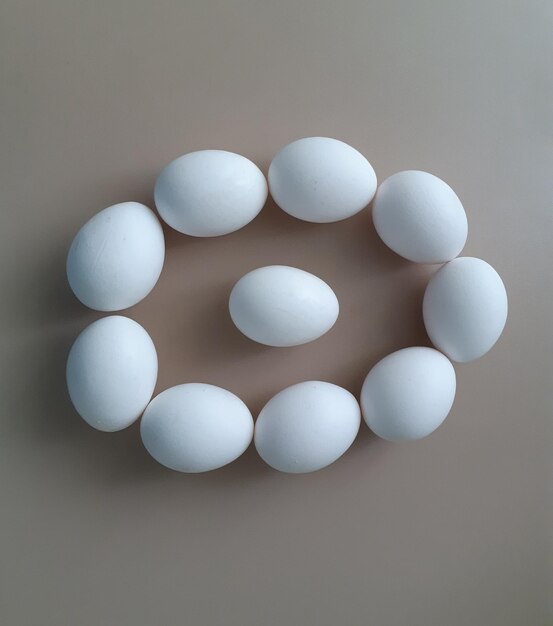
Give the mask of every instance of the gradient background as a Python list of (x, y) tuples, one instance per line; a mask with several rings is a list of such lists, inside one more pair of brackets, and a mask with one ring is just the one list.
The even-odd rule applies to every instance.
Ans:
[[(2, 338), (0, 620), (5, 626), (206, 625), (540, 626), (550, 622), (552, 498), (551, 430), (553, 354), (552, 316), (553, 80), (553, 5), (546, 0), (390, 1), (146, 1), (3, 0), (0, 18), (0, 49)], [(77, 417), (68, 400), (63, 377), (67, 350), (79, 331), (99, 315), (82, 307), (66, 287), (65, 255), (76, 230), (98, 210), (120, 201), (137, 200), (152, 206), (152, 187), (159, 170), (177, 155), (204, 147), (241, 152), (266, 169), (274, 152), (292, 139), (313, 135), (334, 136), (354, 145), (372, 161), (380, 180), (403, 168), (425, 169), (445, 178), (462, 198), (470, 223), (466, 255), (482, 256), (503, 275), (511, 300), (507, 331), (493, 351), (479, 361), (457, 367), (459, 393), (450, 417), (434, 435), (413, 444), (391, 445), (372, 437), (365, 425), (352, 449), (334, 465), (313, 475), (287, 476), (265, 467), (252, 449), (230, 467), (203, 475), (179, 475), (156, 464), (142, 449), (137, 425), (117, 434), (96, 433)], [(415, 266), (389, 252), (375, 235), (368, 210), (340, 224), (312, 225), (291, 219), (269, 202), (259, 218), (240, 232), (218, 239), (196, 240), (167, 230), (167, 266), (148, 299), (126, 312), (151, 332), (160, 356), (159, 390), (191, 380), (224, 386), (241, 396), (255, 413), (278, 389), (301, 380), (323, 378), (357, 393), (368, 370), (382, 356), (400, 347), (428, 343), (421, 321), (422, 290), (435, 267)], [(333, 331), (311, 345), (273, 350), (250, 342), (232, 326), (225, 307), (230, 287), (248, 269), (271, 263), (290, 264), (318, 274), (335, 288), (343, 309)]]

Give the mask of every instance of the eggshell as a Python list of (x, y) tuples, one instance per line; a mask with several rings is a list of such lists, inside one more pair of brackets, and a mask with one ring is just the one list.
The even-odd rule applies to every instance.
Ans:
[(66, 371), (67, 384), (70, 397), (77, 411), (86, 422), (96, 429), (108, 432), (122, 430), (134, 422), (141, 414), (152, 396), (157, 379), (158, 363), (155, 347), (148, 333), (137, 322), (122, 316), (109, 316), (97, 320), (84, 329), (76, 339), (69, 353)]
[(372, 207), (373, 222), (378, 234), (385, 244), (399, 255), (413, 262), (426, 263), (441, 263), (451, 260), (461, 252), (467, 239), (468, 227), (465, 211), (459, 199), (452, 189), (441, 179), (429, 173), (420, 171), (401, 171), (387, 178), (378, 188)]
[(353, 395), (343, 388), (327, 382), (315, 381), (308, 381), (293, 385), (276, 394), (263, 408), (256, 422), (254, 439), (257, 451), (266, 463), (279, 471), (293, 473), (304, 473), (318, 470), (331, 464), (344, 454), (354, 441), (359, 429), (361, 415), (359, 405)]
[(263, 174), (255, 164), (241, 155), (221, 150), (203, 150), (186, 154), (174, 160), (165, 167), (156, 181), (154, 194), (157, 208), (163, 220), (173, 228), (185, 234), (200, 237), (208, 237), (224, 235), (240, 229), (254, 219), (264, 206), (268, 193), (267, 183)]
[(352, 147), (342, 141), (325, 137), (310, 137), (297, 140), (285, 146), (275, 155), (269, 169), (268, 178), (271, 195), (279, 207), (296, 218), (310, 222), (323, 223), (339, 221), (356, 214), (369, 204), (375, 194), (377, 181), (374, 169), (366, 158)]
[(189, 383), (176, 386), (166, 390), (154, 398), (145, 411), (141, 423), (141, 434), (144, 445), (150, 454), (161, 464), (176, 471), (194, 473), (209, 471), (223, 466), (233, 461), (245, 451), (251, 442), (253, 434), (253, 418), (247, 406), (233, 393), (217, 386), (199, 383)]
[(287, 266), (274, 265), (258, 268), (244, 275), (236, 284), (232, 290), (229, 301), (229, 309), (232, 320), (239, 330), (250, 339), (266, 345), (280, 347), (300, 345), (316, 339), (328, 331), (335, 323), (339, 313), (339, 303), (332, 289), (321, 279), (305, 271)]
[(433, 344), (455, 362), (469, 362), (482, 356), (490, 350), (499, 338), (505, 326), (508, 312), (508, 300), (504, 284), (495, 269), (483, 260), (471, 257), (460, 257), (446, 264), (431, 278), (425, 291), (423, 302), (423, 316), (427, 332)]
[(456, 388), (456, 378), (453, 366), (445, 356), (436, 350), (425, 347), (410, 347), (392, 353), (381, 360), (371, 369), (364, 382), (361, 393), (361, 407), (365, 421), (372, 431), (381, 438), (393, 441), (414, 440), (427, 436), (440, 426), (450, 411), (454, 400)]
[(95, 215), (79, 230), (70, 247), (66, 265), (68, 280), (71, 288), (79, 300), (90, 308), (101, 311), (117, 311), (133, 306), (147, 296), (156, 284), (163, 267), (165, 252), (164, 236), (160, 223), (153, 212), (145, 205), (135, 202), (126, 202), (108, 207)]

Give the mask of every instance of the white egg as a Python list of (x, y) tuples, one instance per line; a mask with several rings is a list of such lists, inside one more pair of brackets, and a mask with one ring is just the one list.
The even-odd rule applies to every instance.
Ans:
[(90, 308), (101, 311), (115, 311), (131, 307), (147, 296), (156, 284), (163, 267), (165, 251), (163, 231), (154, 213), (146, 206), (136, 202), (126, 202), (108, 207), (95, 215), (79, 230), (72, 243), (68, 254), (66, 268), (70, 287), (81, 302)]
[(203, 150), (186, 154), (169, 163), (160, 174), (155, 185), (155, 202), (162, 219), (173, 228), (185, 234), (198, 237), (208, 237), (224, 235), (242, 228), (256, 217), (265, 204), (268, 193), (267, 182), (262, 172), (253, 162), (238, 154), (220, 150)]
[(95, 321), (82, 331), (75, 341), (68, 356), (66, 374), (69, 395), (77, 411), (86, 422), (96, 429), (109, 432), (121, 430), (129, 426), (140, 416), (150, 400), (157, 380), (158, 362), (155, 347), (148, 333), (137, 322), (122, 316), (109, 316)]
[(470, 257), (460, 257), (446, 264), (431, 278), (425, 291), (423, 302), (423, 314), (426, 330), (433, 344), (455, 362), (469, 362), (482, 356), (490, 350), (499, 338), (506, 324), (508, 309), (508, 300), (504, 284), (495, 269), (483, 260)]
[(452, 189), (441, 179), (429, 173), (420, 171), (402, 171), (387, 178), (379, 187), (376, 193), (372, 208), (373, 222), (378, 234), (385, 244), (399, 255), (411, 261), (421, 263), (443, 263), (456, 257), (464, 247), (467, 238), (468, 226), (465, 211), (459, 199)]
[(359, 430), (361, 415), (357, 400), (350, 392), (334, 384), (318, 381), (306, 381), (288, 387), (271, 398), (261, 411), (255, 425), (255, 445), (259, 454), (268, 465), (282, 472), (303, 473), (315, 471), (330, 465), (345, 453), (353, 442)]
[(310, 137), (297, 140), (283, 147), (275, 156), (270, 165), (268, 176), (271, 195), (278, 206), (293, 217), (310, 222), (323, 223), (339, 221), (356, 214), (369, 204), (375, 194), (377, 183), (375, 172), (368, 160), (355, 149), (342, 141), (325, 137)]
[(365, 421), (372, 431), (380, 437), (391, 441), (414, 440), (427, 436), (440, 426), (447, 416), (453, 404), (456, 388), (456, 378), (453, 366), (445, 356), (436, 350), (425, 347), (410, 347), (395, 352), (383, 358), (371, 369), (364, 382), (361, 393), (361, 407)]
[(254, 341), (270, 346), (281, 347), (300, 345), (318, 338), (328, 331), (336, 322), (339, 312), (339, 303), (332, 289), (323, 281), (314, 275), (299, 269), (287, 266), (274, 265), (258, 268), (244, 275), (233, 288), (229, 300), (229, 310), (233, 322), (242, 333)]
[(209, 471), (226, 465), (240, 456), (247, 448), (252, 440), (254, 427), (252, 415), (246, 405), (233, 393), (217, 386), (199, 383), (189, 383), (173, 387), (156, 396), (148, 406), (141, 421), (141, 434), (144, 445), (150, 454), (161, 464), (176, 471), (194, 473)]

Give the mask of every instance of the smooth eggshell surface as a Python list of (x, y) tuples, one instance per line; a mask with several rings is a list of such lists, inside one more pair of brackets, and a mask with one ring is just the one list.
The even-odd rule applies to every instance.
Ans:
[(508, 309), (508, 300), (504, 284), (495, 269), (483, 260), (471, 257), (460, 257), (446, 264), (431, 278), (425, 291), (423, 302), (423, 316), (426, 329), (433, 344), (455, 362), (469, 362), (482, 356), (490, 350), (499, 338), (506, 324)]
[(339, 303), (333, 291), (324, 281), (310, 273), (292, 267), (275, 265), (256, 269), (243, 276), (232, 289), (229, 300), (229, 309), (232, 320), (239, 330), (250, 339), (269, 346), (282, 347), (300, 345), (316, 339), (328, 331), (335, 323), (339, 313)]
[(163, 220), (176, 230), (188, 235), (199, 237), (207, 237), (224, 235), (240, 229), (254, 219), (264, 206), (268, 193), (267, 183), (263, 174), (255, 164), (241, 155), (221, 150), (203, 150), (186, 154), (174, 160), (165, 167), (156, 181), (154, 194), (157, 208)]
[(268, 174), (270, 192), (277, 205), (287, 213), (299, 219), (310, 222), (323, 223), (339, 221), (356, 214), (369, 204), (375, 194), (377, 182), (376, 175), (370, 163), (361, 153), (342, 141), (325, 137), (309, 137), (294, 141), (281, 149), (272, 160)]
[(145, 411), (141, 423), (141, 434), (144, 445), (150, 454), (161, 464), (176, 471), (194, 473), (209, 471), (223, 466), (233, 461), (245, 451), (251, 442), (254, 428), (252, 415), (247, 407), (236, 395), (222, 388), (208, 384), (198, 383), (187, 383), (170, 388), (155, 397)]
[(303, 473), (315, 471), (330, 465), (346, 452), (353, 442), (359, 430), (361, 413), (357, 400), (347, 390), (330, 383), (318, 381), (308, 381), (293, 385), (276, 394), (263, 408), (256, 422), (255, 429), (255, 445), (259, 454), (267, 464), (279, 471), (293, 473)]
[(141, 414), (150, 400), (157, 380), (158, 362), (155, 347), (150, 337), (143, 327), (131, 319), (121, 316), (109, 316), (95, 321), (82, 331), (75, 341), (70, 351), (67, 362), (66, 375), (69, 394), (77, 411), (86, 422), (96, 429), (109, 432), (124, 429), (135, 421)]
[(454, 368), (448, 359), (438, 351), (428, 347), (410, 347), (395, 352), (383, 358), (371, 369), (364, 382), (361, 393), (361, 406), (364, 419), (372, 431), (380, 437), (391, 441), (414, 440), (427, 436), (440, 426), (450, 411), (455, 397), (456, 379)]
[(153, 212), (146, 206), (136, 202), (127, 202), (108, 207), (94, 216), (79, 230), (70, 247), (66, 264), (68, 280), (71, 288), (79, 300), (88, 307), (101, 311), (118, 311), (132, 306), (147, 296), (156, 284), (163, 267), (165, 252), (164, 236), (160, 223)]
[(378, 188), (372, 207), (373, 222), (378, 234), (385, 244), (399, 255), (413, 262), (426, 263), (443, 263), (456, 257), (464, 247), (468, 232), (468, 225), (464, 208), (454, 191), (440, 178), (423, 171), (402, 171), (387, 178)]

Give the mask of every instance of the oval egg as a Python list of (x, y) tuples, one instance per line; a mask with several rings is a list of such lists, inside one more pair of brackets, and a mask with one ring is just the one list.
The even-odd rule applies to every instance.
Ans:
[(357, 213), (369, 204), (375, 194), (377, 182), (376, 175), (370, 163), (361, 153), (342, 141), (325, 137), (309, 137), (294, 141), (281, 149), (275, 156), (270, 165), (268, 175), (270, 192), (275, 202), (282, 210), (296, 218), (310, 222), (323, 223), (333, 222), (345, 219)]
[(274, 265), (256, 269), (243, 276), (232, 289), (229, 300), (229, 310), (233, 322), (242, 333), (251, 339), (265, 345), (280, 347), (300, 345), (316, 339), (328, 331), (336, 322), (339, 312), (339, 303), (333, 291), (324, 281), (310, 273), (293, 267)]
[(291, 386), (276, 394), (263, 408), (256, 422), (254, 440), (258, 452), (265, 462), (276, 470), (292, 473), (303, 473), (315, 471), (330, 465), (346, 452), (353, 442), (359, 430), (361, 414), (357, 400), (350, 392), (334, 384), (318, 381), (306, 381)]
[(506, 323), (508, 310), (508, 301), (505, 287), (499, 275), (492, 266), (480, 259), (469, 257), (462, 257), (453, 260), (442, 267), (430, 280), (425, 291), (423, 302), (423, 318), (428, 335), (435, 346), (456, 362), (468, 362), (479, 358), (489, 351), (497, 341), (502, 333)]
[(173, 387), (156, 396), (148, 406), (141, 421), (141, 435), (144, 445), (153, 458), (166, 467), (181, 472), (196, 473), (208, 471), (221, 467), (233, 461), (245, 451), (251, 442), (254, 428), (252, 415), (246, 405), (235, 395), (229, 391), (213, 385), (200, 383), (189, 383)]
[(446, 418), (453, 404), (456, 388), (456, 378), (454, 369), (448, 358), (433, 348), (421, 347), (410, 347), (395, 352), (383, 358), (371, 369), (364, 382), (361, 393), (361, 406), (364, 419), (371, 430), (380, 437), (391, 441), (414, 440), (422, 438), (433, 432)]
[(441, 179), (427, 172), (410, 170), (396, 173), (385, 180), (379, 187), (376, 193), (372, 208), (373, 223), (378, 234), (385, 244), (399, 255), (411, 261), (421, 263), (443, 263), (456, 257), (464, 247), (468, 232), (468, 225), (464, 208), (454, 191)]
[(268, 193), (267, 182), (262, 172), (253, 162), (238, 154), (220, 150), (202, 150), (183, 155), (167, 165), (160, 174), (155, 184), (154, 194), (156, 206), (163, 220), (176, 230), (188, 235), (199, 237), (208, 237), (224, 235), (240, 229), (254, 219), (264, 206)]
[(126, 202), (108, 207), (95, 215), (79, 230), (72, 243), (68, 254), (66, 266), (69, 284), (74, 293), (81, 302), (90, 308), (101, 311), (117, 311), (133, 306), (147, 296), (156, 284), (163, 267), (165, 252), (165, 246), (162, 228), (154, 213), (145, 205), (135, 202)]
[(109, 432), (121, 430), (133, 423), (141, 414), (150, 400), (157, 380), (158, 362), (155, 347), (150, 337), (141, 325), (124, 316), (109, 316), (95, 321), (83, 330), (72, 345), (67, 362), (66, 375), (69, 394), (74, 406), (83, 419), (96, 429)]

